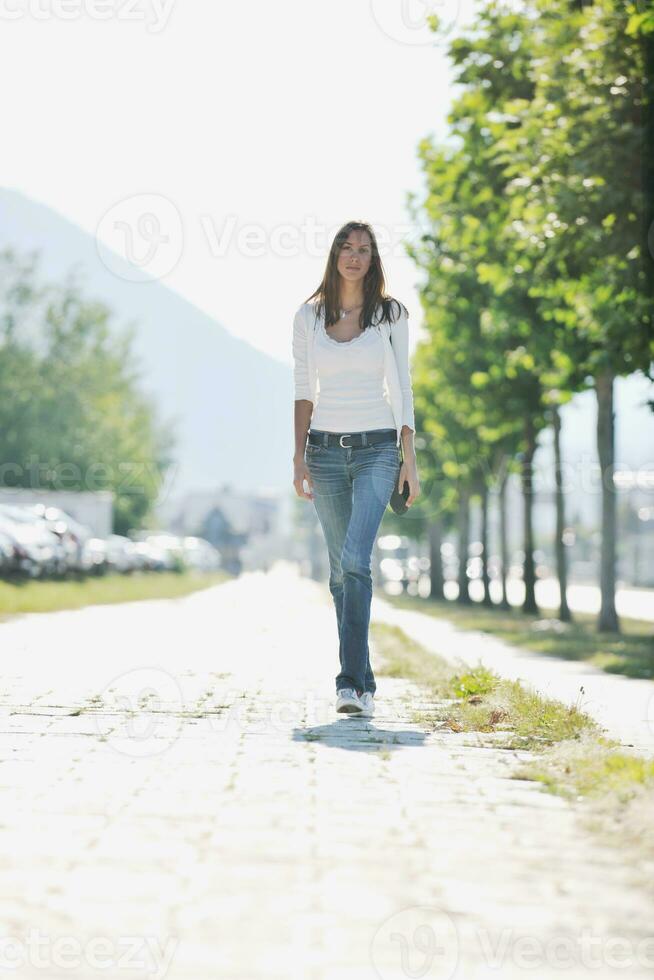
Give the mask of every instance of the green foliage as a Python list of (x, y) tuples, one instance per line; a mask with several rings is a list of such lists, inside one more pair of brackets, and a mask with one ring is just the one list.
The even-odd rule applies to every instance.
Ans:
[[(419, 467), (440, 484), (439, 505), (453, 514), (457, 489), (498, 482), (551, 422), (551, 408), (590, 386), (599, 374), (651, 373), (654, 344), (653, 261), (646, 241), (650, 222), (654, 223), (642, 154), (654, 154), (653, 94), (652, 14), (625, 0), (595, 0), (578, 8), (565, 0), (526, 0), (516, 12), (500, 0), (486, 0), (477, 7), (474, 24), (447, 46), (459, 89), (448, 115), (448, 141), (423, 138), (418, 147), (427, 192), (408, 196), (408, 207), (423, 236), (406, 250), (422, 272), (421, 296), (426, 336), (417, 346), (413, 367), (417, 430), (433, 438), (427, 465), (419, 456)], [(649, 146), (645, 145), (647, 117), (652, 131)]]
[(173, 442), (172, 435), (157, 424), (155, 406), (140, 392), (131, 349), (133, 329), (119, 335), (111, 326), (111, 312), (106, 306), (83, 298), (74, 285), (44, 286), (37, 284), (34, 265), (20, 261), (10, 249), (0, 254), (0, 390), (0, 455), (3, 486), (40, 489), (107, 490), (114, 492), (114, 532), (123, 533), (142, 524), (158, 494)]
[(495, 637), (504, 642), (548, 656), (587, 663), (607, 672), (642, 678), (654, 679), (654, 627), (648, 622), (621, 617), (621, 633), (598, 633), (595, 628), (595, 614), (575, 611), (575, 623), (562, 623), (557, 617), (556, 609), (541, 608), (539, 615), (527, 615), (517, 608), (488, 607), (477, 603), (466, 609), (451, 601), (436, 603), (404, 594), (387, 600), (398, 607), (444, 618), (460, 629), (469, 629)]
[(417, 713), (414, 720), (445, 725), (455, 731), (506, 732), (510, 744), (541, 747), (565, 740), (577, 739), (585, 733), (599, 733), (599, 725), (576, 705), (570, 705), (545, 697), (515, 681), (503, 678), (481, 664), (454, 672), (448, 661), (435, 651), (429, 650), (407, 637), (400, 628), (374, 622), (371, 627), (377, 654), (383, 662), (377, 674), (404, 678), (425, 686), (434, 700), (433, 708)]
[(479, 663), (477, 667), (464, 673), (453, 675), (451, 679), (451, 689), (454, 697), (462, 698), (489, 693), (496, 685), (499, 679), (499, 675)]
[(576, 743), (555, 745), (526, 764), (518, 775), (542, 782), (549, 791), (570, 799), (590, 798), (601, 800), (611, 797), (619, 804), (623, 805), (637, 798), (647, 800), (651, 810), (651, 802), (654, 797), (654, 760), (645, 758), (622, 747), (619, 742), (602, 736), (594, 738), (585, 738)]

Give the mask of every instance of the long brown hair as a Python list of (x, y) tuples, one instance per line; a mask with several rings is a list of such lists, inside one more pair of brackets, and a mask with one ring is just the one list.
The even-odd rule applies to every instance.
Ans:
[[(304, 302), (309, 302), (316, 297), (315, 310), (316, 319), (324, 314), (326, 326), (330, 326), (340, 319), (340, 295), (339, 282), (340, 276), (337, 266), (339, 254), (351, 231), (365, 231), (369, 235), (371, 243), (371, 262), (363, 282), (363, 304), (359, 316), (359, 326), (363, 330), (372, 325), (385, 321), (391, 324), (398, 318), (402, 309), (408, 317), (408, 310), (400, 301), (387, 294), (384, 273), (375, 235), (370, 224), (360, 221), (349, 221), (341, 227), (335, 236), (331, 246), (324, 275), (321, 284)], [(398, 307), (396, 315), (392, 316), (392, 306), (394, 302)], [(379, 313), (378, 319), (372, 319)]]

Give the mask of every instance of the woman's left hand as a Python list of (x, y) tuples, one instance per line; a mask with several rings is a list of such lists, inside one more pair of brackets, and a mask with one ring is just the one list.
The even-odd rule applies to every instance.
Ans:
[(408, 508), (420, 494), (420, 484), (417, 469), (417, 463), (415, 458), (411, 459), (404, 458), (402, 462), (398, 479), (398, 492), (402, 492), (405, 480), (409, 484), (409, 495), (406, 502)]

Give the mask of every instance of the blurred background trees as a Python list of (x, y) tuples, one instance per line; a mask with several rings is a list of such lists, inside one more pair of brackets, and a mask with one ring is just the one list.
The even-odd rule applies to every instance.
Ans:
[(474, 496), (482, 505), (482, 541), (490, 485), (501, 485), (510, 469), (519, 469), (523, 496), (523, 610), (536, 612), (531, 473), (538, 435), (546, 426), (553, 426), (557, 477), (557, 569), (561, 590), (560, 618), (571, 618), (565, 598), (564, 495), (561, 491), (560, 406), (581, 390), (593, 389), (597, 402), (596, 444), (602, 479), (599, 630), (619, 630), (615, 608), (616, 510), (613, 385), (616, 377), (640, 371), (652, 380), (654, 289), (653, 252), (654, 206), (653, 74), (654, 12), (633, 2), (618, 0), (573, 3), (562, 0), (528, 0), (519, 7), (491, 0), (481, 5), (473, 30), (449, 42), (449, 56), (456, 67), (459, 93), (448, 115), (452, 140), (441, 146), (426, 138), (420, 147), (427, 194), (409, 196), (409, 207), (422, 234), (407, 249), (422, 273), (421, 295), (427, 337), (419, 343), (413, 368), (421, 472), (429, 482), (449, 477), (457, 493), (423, 495), (422, 531), (448, 514), (459, 530), (459, 602), (468, 602), (466, 573), (468, 506)]

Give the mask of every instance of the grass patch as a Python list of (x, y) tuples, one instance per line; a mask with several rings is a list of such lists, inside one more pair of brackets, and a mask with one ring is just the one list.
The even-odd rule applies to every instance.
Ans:
[(44, 612), (78, 608), (90, 605), (117, 603), (148, 599), (175, 598), (232, 579), (231, 575), (221, 570), (211, 572), (188, 571), (179, 573), (173, 572), (137, 572), (128, 575), (116, 574), (58, 581), (0, 582), (0, 620), (19, 613)]
[(475, 667), (462, 666), (458, 671), (446, 660), (413, 641), (398, 627), (372, 622), (370, 628), (381, 662), (376, 674), (403, 678), (424, 686), (434, 703), (434, 709), (414, 711), (412, 720), (417, 723), (449, 728), (454, 731), (506, 732), (506, 746), (522, 747), (549, 744), (566, 739), (576, 738), (584, 731), (601, 731), (600, 726), (576, 705), (568, 706), (527, 689), (518, 681), (504, 679), (480, 663)]
[(463, 629), (481, 631), (517, 646), (536, 652), (569, 660), (589, 663), (608, 672), (641, 678), (654, 678), (654, 623), (620, 618), (622, 634), (596, 632), (596, 615), (574, 613), (574, 624), (561, 623), (554, 610), (542, 609), (538, 616), (522, 613), (519, 608), (504, 609), (473, 603), (469, 606), (459, 606), (456, 602), (403, 595), (383, 597), (395, 607), (418, 611), (444, 619)]
[(602, 737), (584, 736), (577, 742), (564, 742), (547, 748), (519, 768), (515, 776), (539, 781), (551, 793), (586, 804), (585, 814), (587, 825), (596, 833), (600, 834), (608, 846), (620, 845), (631, 848), (639, 865), (646, 861), (654, 862), (654, 762), (626, 749), (616, 741)]
[(616, 741), (602, 737), (584, 741), (580, 745), (559, 747), (557, 751), (544, 756), (526, 767), (530, 778), (538, 780), (553, 792), (570, 798), (595, 797), (608, 793), (614, 794), (620, 802), (627, 802), (635, 796), (641, 788), (654, 790), (654, 759), (649, 760), (627, 751)]
[(609, 847), (618, 843), (632, 848), (639, 861), (654, 861), (654, 762), (626, 749), (618, 742), (603, 735), (601, 727), (575, 704), (569, 706), (526, 689), (517, 681), (505, 680), (481, 664), (456, 670), (449, 662), (413, 641), (398, 627), (372, 622), (370, 628), (380, 663), (375, 665), (375, 674), (404, 678), (426, 688), (426, 700), (434, 699), (430, 710), (413, 710), (412, 722), (457, 731), (493, 732), (500, 730), (504, 736), (502, 746), (532, 749), (529, 760), (520, 764), (513, 777), (539, 781), (547, 791), (574, 801), (588, 801), (583, 814), (590, 829), (602, 836)]

